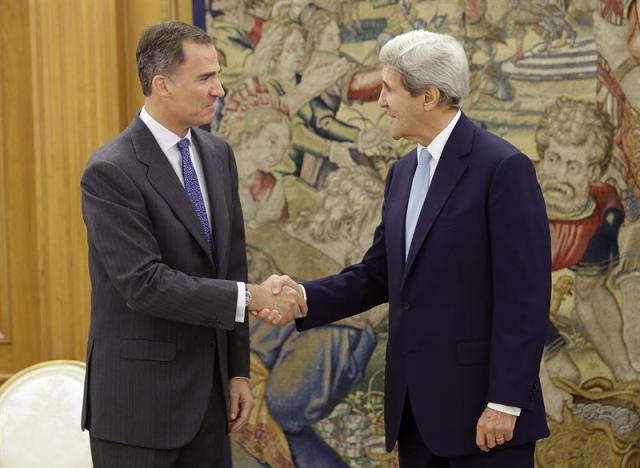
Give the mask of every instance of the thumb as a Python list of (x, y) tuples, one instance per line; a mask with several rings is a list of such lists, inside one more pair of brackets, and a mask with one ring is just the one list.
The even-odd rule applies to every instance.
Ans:
[(284, 279), (281, 277), (275, 280), (272, 285), (272, 292), (275, 296), (276, 295), (280, 293), (285, 283)]

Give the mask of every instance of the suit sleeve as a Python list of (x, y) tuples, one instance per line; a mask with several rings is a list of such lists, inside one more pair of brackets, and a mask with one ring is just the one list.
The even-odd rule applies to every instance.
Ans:
[[(232, 195), (231, 244), (229, 271), (229, 278), (247, 283), (247, 264), (243, 215), (238, 190), (238, 180), (237, 169), (232, 149), (227, 145), (231, 178)], [(235, 328), (228, 333), (227, 349), (229, 372), (230, 377), (249, 377), (249, 328), (248, 324), (249, 314), (245, 313), (244, 322), (237, 324)]]
[(307, 295), (308, 315), (304, 318), (296, 320), (297, 330), (304, 330), (331, 323), (363, 312), (388, 301), (388, 275), (384, 218), (385, 218), (386, 197), (391, 183), (393, 167), (389, 171), (385, 192), (385, 201), (382, 208), (382, 220), (375, 231), (372, 245), (365, 254), (361, 262), (346, 268), (338, 274), (303, 283)]
[(235, 313), (237, 297), (237, 285), (235, 281), (192, 276), (171, 268), (163, 262), (160, 248), (154, 235), (152, 222), (146, 209), (144, 197), (133, 180), (116, 164), (101, 159), (91, 163), (84, 172), (81, 183), (83, 215), (88, 233), (89, 249), (95, 252), (94, 258), (99, 259), (113, 285), (127, 304), (133, 310), (168, 320), (203, 326), (232, 330), (235, 326)]
[(494, 300), (490, 355), (490, 377), (487, 401), (526, 409), (531, 407), (533, 394), (538, 381), (538, 376), (549, 312), (551, 283), (551, 254), (549, 228), (544, 202), (531, 161), (524, 154), (516, 154), (506, 159), (497, 167), (490, 185), (488, 200), (493, 277), (493, 294)]

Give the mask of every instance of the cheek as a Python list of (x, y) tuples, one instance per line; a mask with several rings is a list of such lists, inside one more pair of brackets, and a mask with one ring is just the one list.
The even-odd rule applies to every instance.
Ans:
[(576, 175), (573, 179), (574, 180), (576, 185), (580, 186), (582, 188), (588, 188), (590, 185), (589, 178), (587, 174), (585, 173), (581, 173)]
[(576, 196), (580, 196), (588, 192), (589, 186), (590, 185), (588, 179), (585, 174), (580, 173), (578, 174), (568, 174), (565, 179), (565, 182), (571, 185), (575, 191)]
[(556, 178), (558, 171), (558, 165), (554, 163), (550, 162), (544, 162), (544, 159), (540, 167), (540, 171), (544, 178), (552, 179), (556, 179), (557, 177)]
[(275, 145), (269, 149), (269, 163), (275, 165), (281, 160), (284, 150), (280, 145)]
[(279, 158), (283, 157), (286, 152), (288, 148), (288, 143), (284, 144), (285, 143), (281, 143), (281, 144), (276, 146), (276, 154), (278, 158)]

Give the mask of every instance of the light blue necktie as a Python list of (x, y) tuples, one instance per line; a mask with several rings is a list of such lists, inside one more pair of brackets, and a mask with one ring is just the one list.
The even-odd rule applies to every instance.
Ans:
[(189, 139), (185, 138), (176, 143), (182, 157), (182, 167), (185, 189), (194, 207), (207, 241), (210, 250), (212, 253), (212, 236), (208, 220), (205, 206), (197, 175), (190, 157), (190, 143)]
[(410, 194), (405, 221), (405, 260), (407, 259), (415, 229), (417, 224), (420, 213), (429, 188), (430, 166), (430, 161), (432, 157), (427, 148), (423, 148), (418, 157), (418, 163), (415, 171)]

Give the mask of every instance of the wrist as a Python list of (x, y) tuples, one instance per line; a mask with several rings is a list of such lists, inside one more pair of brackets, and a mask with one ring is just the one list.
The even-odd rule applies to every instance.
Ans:
[(252, 302), (252, 294), (246, 284), (245, 286), (245, 307), (249, 310), (250, 306)]
[(261, 310), (266, 302), (264, 292), (262, 287), (258, 285), (252, 284), (246, 284), (246, 293), (251, 296), (251, 300), (247, 305), (248, 310), (253, 311), (257, 310)]

